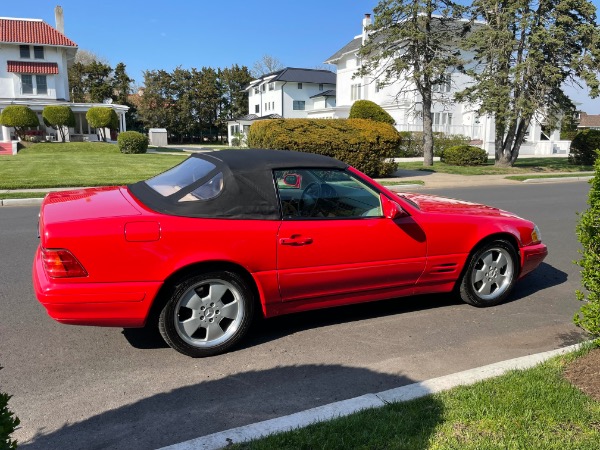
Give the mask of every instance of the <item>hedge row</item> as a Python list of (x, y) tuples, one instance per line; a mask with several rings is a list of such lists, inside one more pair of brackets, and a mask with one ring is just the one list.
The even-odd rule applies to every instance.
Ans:
[(370, 176), (388, 176), (396, 169), (396, 164), (387, 160), (393, 157), (401, 139), (399, 134), (392, 125), (365, 119), (276, 119), (255, 122), (250, 128), (248, 136), (248, 146), (252, 148), (291, 150), (320, 154), (336, 158), (354, 167)]
[[(401, 157), (423, 157), (423, 132), (416, 132), (404, 131), (400, 133), (402, 141), (397, 153), (396, 156)], [(471, 140), (468, 136), (447, 134), (442, 132), (433, 132), (434, 152), (434, 156), (441, 156), (444, 150), (448, 148), (460, 145), (468, 145)]]
[(467, 145), (460, 145), (452, 147), (446, 149), (440, 154), (440, 161), (450, 165), (461, 166), (473, 166), (487, 164), (488, 156), (486, 151), (478, 147)]

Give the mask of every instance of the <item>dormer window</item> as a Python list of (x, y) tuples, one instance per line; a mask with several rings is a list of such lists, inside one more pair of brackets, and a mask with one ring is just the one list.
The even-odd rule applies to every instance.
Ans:
[(30, 57), (30, 46), (26, 45), (20, 45), (20, 57), (29, 59)]

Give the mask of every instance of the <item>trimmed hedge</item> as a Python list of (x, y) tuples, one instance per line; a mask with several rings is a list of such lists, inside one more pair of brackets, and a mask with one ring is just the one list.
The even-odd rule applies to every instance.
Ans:
[(13, 127), (18, 137), (23, 139), (25, 135), (25, 128), (39, 126), (39, 120), (35, 112), (28, 107), (20, 105), (10, 105), (5, 107), (0, 115), (0, 124), (9, 127)]
[(485, 164), (488, 159), (488, 155), (486, 151), (478, 147), (467, 145), (460, 145), (452, 147), (446, 149), (440, 154), (440, 161), (450, 165), (461, 166), (473, 166)]
[(141, 154), (147, 152), (148, 144), (148, 140), (147, 136), (135, 131), (127, 131), (119, 133), (117, 140), (120, 151), (125, 154)]
[(367, 119), (392, 125), (394, 125), (395, 121), (390, 114), (385, 111), (382, 107), (371, 101), (367, 100), (357, 100), (352, 105), (349, 114), (350, 119), (358, 118), (359, 119)]
[(320, 154), (336, 158), (371, 176), (388, 176), (396, 169), (396, 164), (387, 159), (392, 158), (400, 143), (400, 136), (393, 126), (384, 123), (363, 119), (276, 119), (257, 121), (251, 126), (248, 135), (248, 146), (252, 148), (291, 150)]
[(597, 155), (596, 151), (600, 150), (600, 130), (586, 129), (585, 130), (578, 132), (571, 142), (570, 153), (568, 159), (570, 164), (585, 165), (592, 165), (596, 162)]
[[(401, 157), (423, 157), (423, 132), (416, 132), (404, 131), (400, 132), (402, 141), (397, 153), (396, 156)], [(454, 135), (441, 132), (433, 132), (434, 152), (434, 156), (439, 156), (448, 148), (460, 145), (468, 145), (472, 138), (462, 135)]]
[(576, 298), (584, 303), (574, 317), (574, 323), (595, 337), (600, 337), (600, 273), (598, 269), (600, 264), (600, 158), (597, 157), (595, 164), (595, 176), (591, 181), (591, 188), (588, 195), (588, 202), (589, 208), (582, 214), (576, 227), (576, 232), (582, 247), (580, 260), (575, 263), (582, 268), (581, 273), (582, 285), (587, 294), (579, 290), (576, 291)]

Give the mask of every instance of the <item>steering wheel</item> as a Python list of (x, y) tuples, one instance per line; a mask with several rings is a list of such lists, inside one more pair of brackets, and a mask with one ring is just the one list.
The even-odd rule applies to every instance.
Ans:
[(299, 210), (300, 216), (305, 217), (311, 217), (315, 211), (318, 202), (321, 196), (321, 184), (317, 182), (313, 182), (308, 184), (302, 192), (299, 203)]

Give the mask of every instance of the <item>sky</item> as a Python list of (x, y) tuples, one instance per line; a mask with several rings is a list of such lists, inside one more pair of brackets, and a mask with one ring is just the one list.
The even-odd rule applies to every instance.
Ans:
[[(323, 68), (324, 61), (360, 33), (363, 14), (372, 12), (378, 0), (282, 0), (278, 2), (263, 0), (171, 0), (167, 1), (147, 0), (104, 0), (97, 2), (86, 0), (56, 0), (52, 2), (41, 0), (0, 0), (0, 17), (39, 18), (54, 26), (54, 7), (59, 3), (64, 10), (65, 34), (79, 46), (107, 60), (113, 68), (120, 62), (125, 63), (129, 75), (139, 85), (143, 85), (143, 71), (160, 69), (171, 71), (179, 66), (187, 69), (204, 67), (223, 68), (235, 64), (251, 67), (266, 54), (276, 58), (286, 67)], [(579, 109), (592, 114), (600, 114), (600, 98), (590, 100), (586, 91), (567, 86), (567, 92), (574, 101), (580, 103)], [(600, 0), (592, 0), (596, 7), (600, 10)]]

